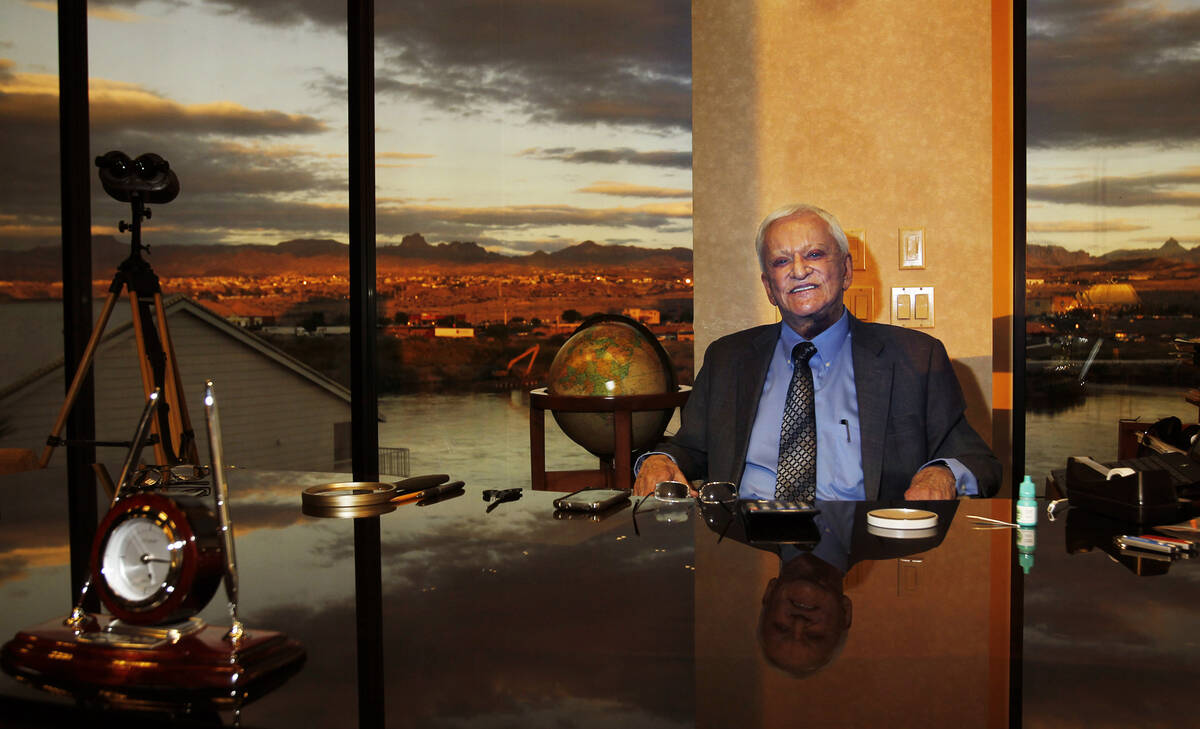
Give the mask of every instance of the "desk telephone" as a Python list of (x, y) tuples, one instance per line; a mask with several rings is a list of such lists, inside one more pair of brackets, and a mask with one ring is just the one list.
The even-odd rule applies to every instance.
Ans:
[(1068, 457), (1065, 480), (1068, 499), (1072, 505), (1122, 520), (1144, 524), (1162, 524), (1180, 519), (1181, 508), (1200, 495), (1200, 463), (1191, 459), (1188, 454), (1168, 446), (1150, 435), (1143, 435), (1142, 442), (1150, 452), (1146, 455), (1105, 465), (1086, 457)]

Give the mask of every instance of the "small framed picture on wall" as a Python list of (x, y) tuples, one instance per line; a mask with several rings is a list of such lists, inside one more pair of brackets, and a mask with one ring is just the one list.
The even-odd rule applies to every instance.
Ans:
[(923, 228), (900, 228), (899, 233), (899, 269), (925, 269), (926, 255)]

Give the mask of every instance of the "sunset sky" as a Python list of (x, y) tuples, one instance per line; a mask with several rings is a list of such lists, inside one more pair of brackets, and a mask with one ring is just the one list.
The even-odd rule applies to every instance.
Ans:
[[(598, 0), (379, 0), (376, 5), (378, 232), (381, 245), (418, 231), (432, 241), (473, 240), (501, 253), (553, 250), (585, 239), (650, 246), (691, 246), (690, 3), (685, 0), (621, 3)], [(104, 0), (91, 2), (92, 151), (158, 152), (173, 163), (184, 192), (152, 222), (154, 242), (271, 242), (298, 237), (346, 238), (345, 4), (326, 0), (193, 0), (186, 2)], [(1170, 235), (1189, 247), (1200, 243), (1200, 4), (1194, 0), (1034, 0), (1028, 4), (1028, 240), (1101, 253), (1118, 248), (1158, 246)], [(0, 132), (9, 173), (0, 182), (0, 247), (15, 248), (55, 242), (58, 235), (55, 3), (11, 0), (0, 7)], [(99, 193), (92, 208), (96, 231), (107, 233), (127, 209)]]
[[(397, 243), (404, 234), (419, 232), (432, 242), (467, 239), (505, 253), (552, 250), (587, 239), (652, 247), (691, 246), (690, 3), (685, 0), (621, 3), (598, 0), (429, 0), (425, 2), (377, 0), (376, 11), (378, 237), (380, 244)], [(132, 155), (153, 150), (169, 160), (182, 182), (180, 198), (157, 212), (146, 234), (152, 243), (191, 242), (270, 243), (296, 237), (346, 239), (346, 53), (344, 3), (321, 0), (196, 0), (180, 2), (106, 0), (89, 3), (92, 154), (118, 148)], [(0, 130), (9, 172), (0, 183), (0, 246), (16, 249), (58, 241), (56, 3), (10, 0), (0, 10)], [(109, 233), (129, 209), (98, 192), (93, 201), (94, 231)]]
[(1121, 248), (1156, 247), (1172, 236), (1189, 248), (1200, 242), (1200, 2), (1175, 0), (1144, 2), (1125, 0), (1033, 0), (1028, 3), (1028, 143), (1027, 240), (1031, 243), (1050, 243), (1097, 254)]

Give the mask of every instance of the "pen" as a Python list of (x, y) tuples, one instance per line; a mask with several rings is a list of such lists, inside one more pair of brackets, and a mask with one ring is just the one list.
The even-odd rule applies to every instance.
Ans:
[(1190, 552), (1196, 547), (1193, 543), (1187, 540), (1172, 537), (1149, 534), (1142, 534), (1139, 538), (1165, 545), (1173, 545), (1178, 549), (1185, 552)]
[(846, 434), (847, 442), (851, 442), (851, 438), (849, 425), (847, 419), (842, 419), (838, 422), (844, 426), (846, 430)]
[(462, 496), (465, 492), (463, 487), (460, 486), (453, 490), (446, 492), (441, 492), (433, 496), (419, 500), (416, 505), (419, 507), (425, 507)]
[(429, 475), (415, 476), (403, 479), (394, 483), (396, 490), (396, 495), (400, 496), (424, 490), (438, 486), (449, 480), (449, 474), (431, 474)]
[(463, 488), (465, 482), (461, 481), (454, 481), (419, 491), (403, 494), (392, 499), (391, 503), (405, 503), (443, 495), (450, 492)]
[(1125, 549), (1136, 549), (1154, 552), (1159, 552), (1169, 554), (1173, 554), (1179, 550), (1178, 545), (1163, 542), (1156, 539), (1151, 539), (1129, 535), (1116, 536), (1115, 541), (1118, 547)]

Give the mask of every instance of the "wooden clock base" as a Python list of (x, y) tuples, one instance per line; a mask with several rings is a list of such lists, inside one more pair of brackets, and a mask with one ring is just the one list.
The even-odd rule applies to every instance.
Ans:
[(36, 687), (115, 705), (152, 707), (201, 702), (217, 708), (237, 708), (257, 698), (286, 681), (300, 669), (307, 655), (301, 645), (280, 632), (247, 629), (236, 650), (225, 637), (228, 627), (209, 626), (195, 619), (173, 626), (127, 626), (108, 615), (94, 615), (76, 629), (60, 618), (20, 632), (0, 651), (0, 664), (5, 672)]

